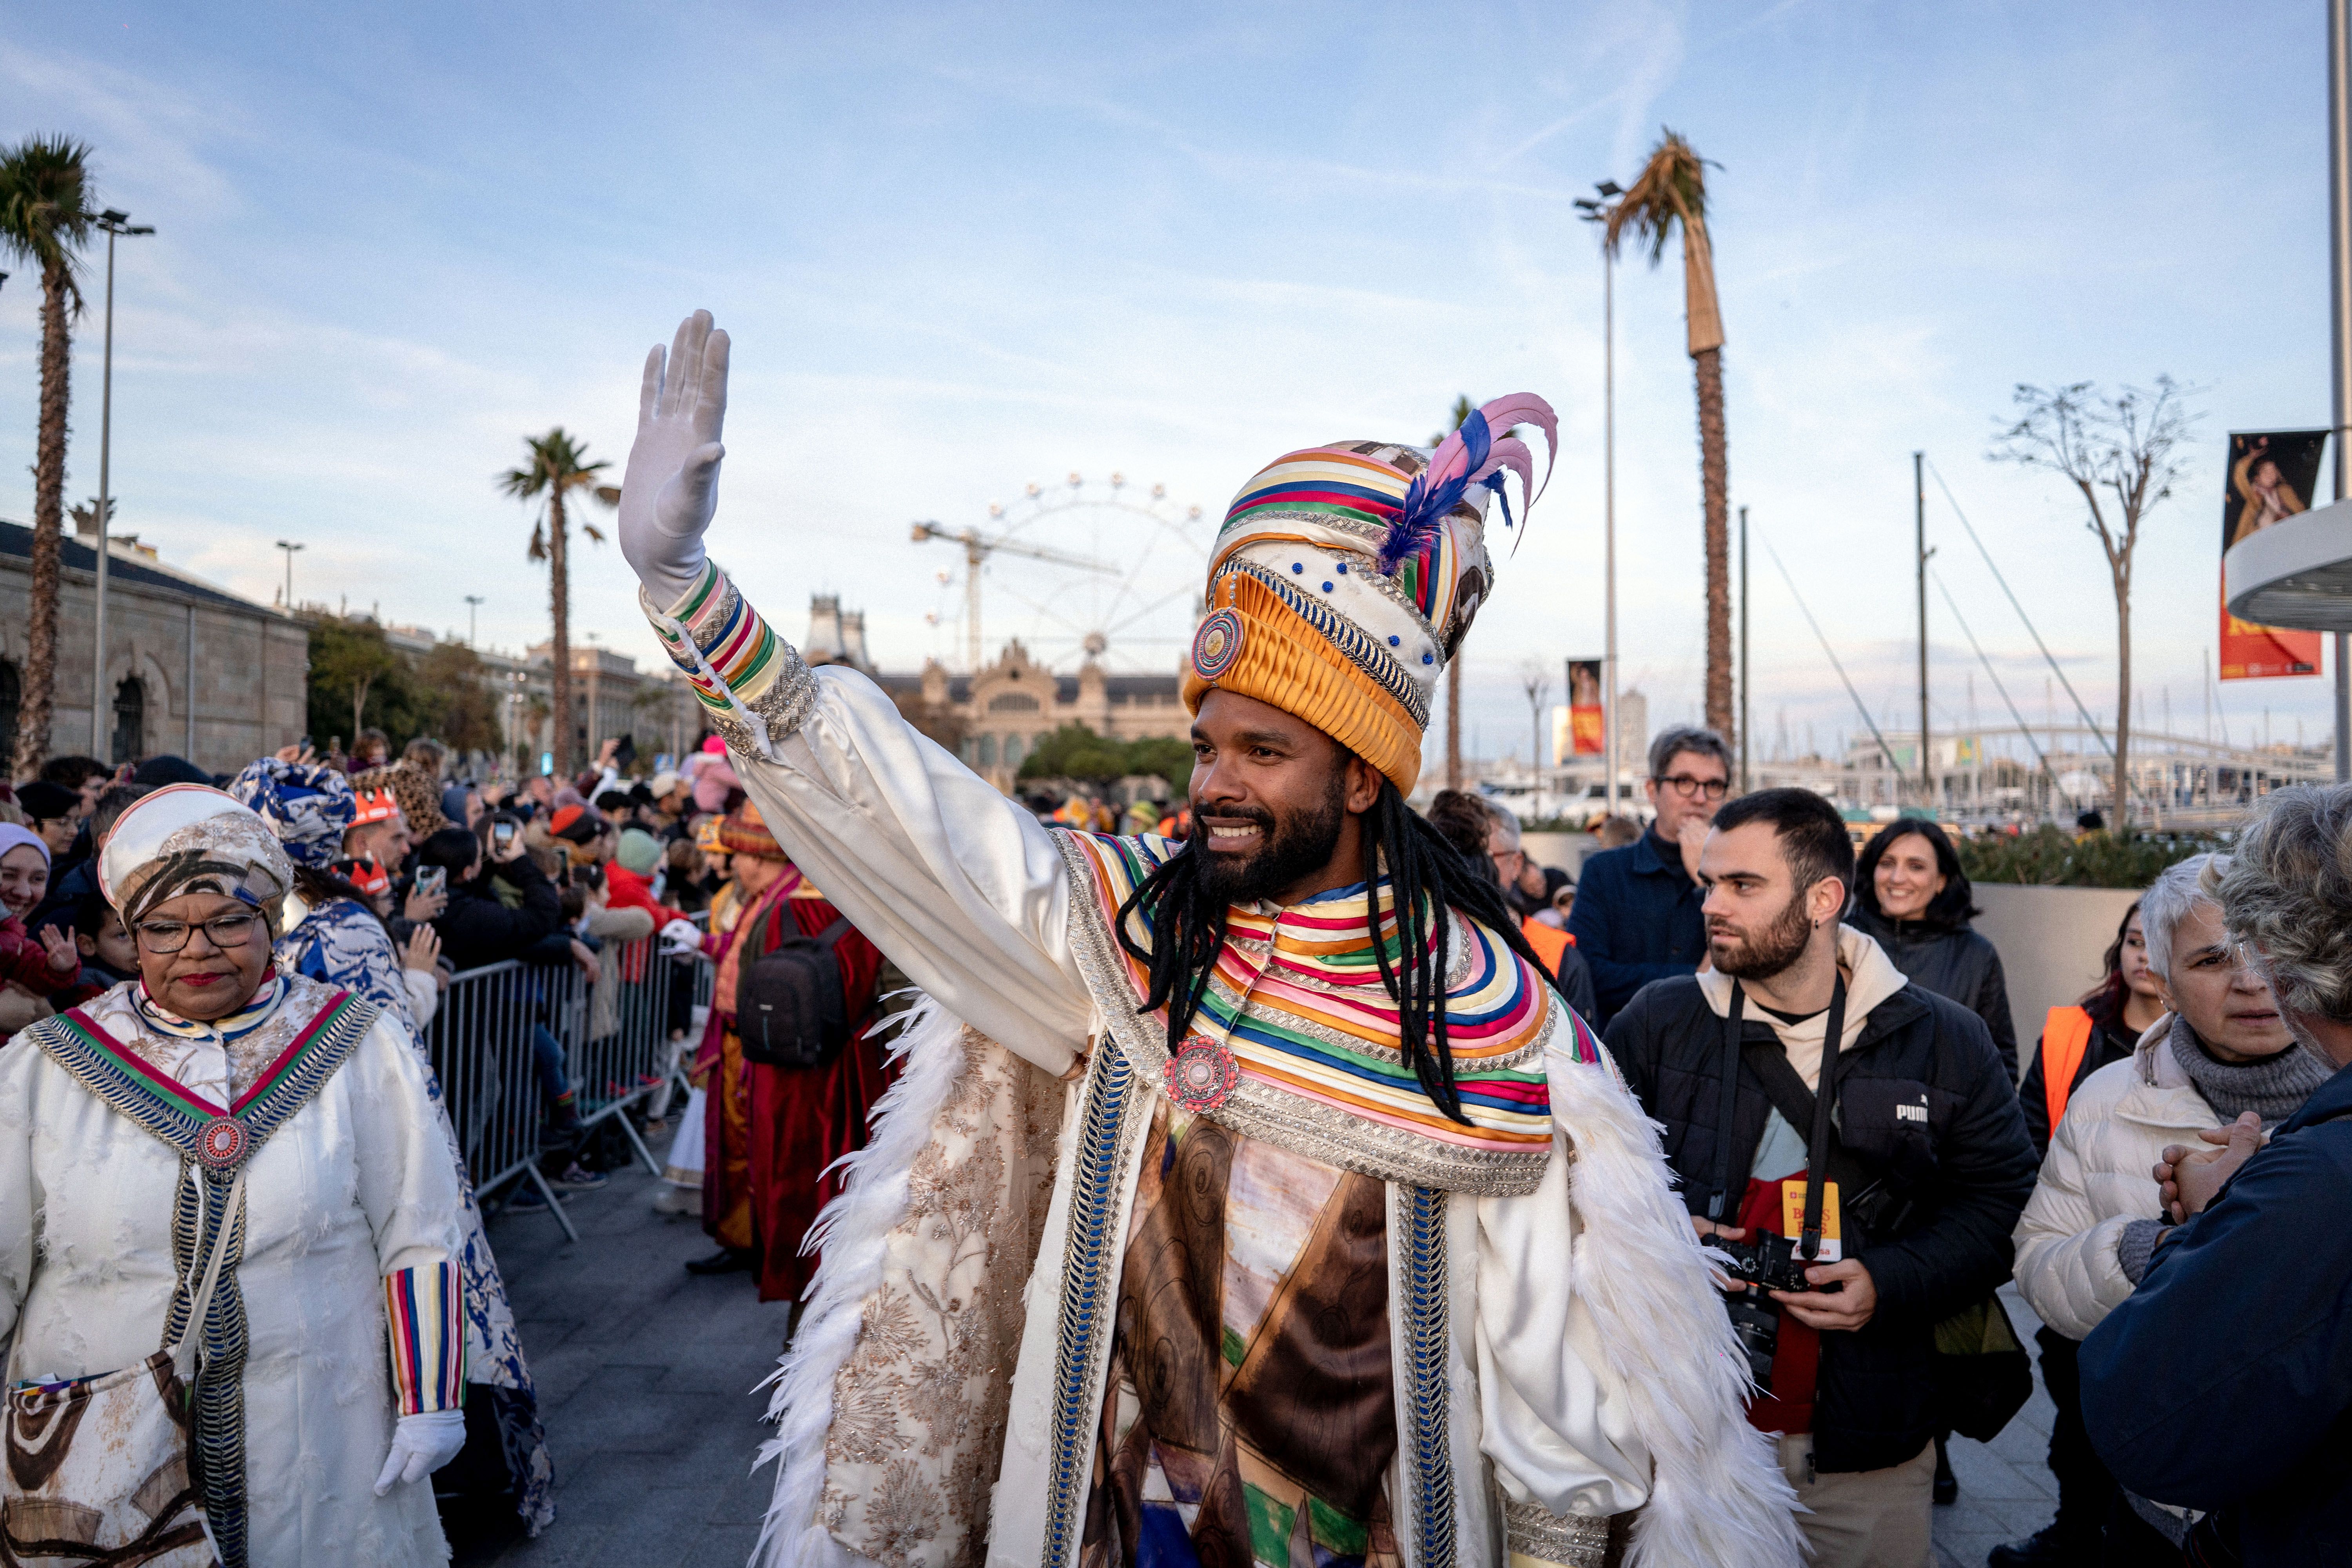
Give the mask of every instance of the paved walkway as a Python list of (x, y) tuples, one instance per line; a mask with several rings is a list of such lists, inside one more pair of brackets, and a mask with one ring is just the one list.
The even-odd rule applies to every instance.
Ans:
[[(658, 1183), (641, 1167), (615, 1173), (605, 1188), (567, 1201), (582, 1239), (572, 1245), (546, 1212), (506, 1214), (491, 1220), (488, 1233), (507, 1279), (536, 1381), (556, 1471), (558, 1520), (538, 1539), (468, 1543), (457, 1552), (458, 1568), (730, 1568), (748, 1562), (770, 1494), (772, 1468), (749, 1473), (767, 1427), (758, 1422), (765, 1402), (749, 1392), (772, 1369), (787, 1329), (788, 1303), (761, 1304), (746, 1274), (701, 1279), (685, 1273), (683, 1262), (713, 1250), (696, 1220), (656, 1215), (650, 1206)], [(648, 1140), (657, 1158), (667, 1146), (667, 1132)]]
[[(729, 1568), (748, 1561), (768, 1499), (772, 1470), (749, 1471), (767, 1428), (755, 1419), (765, 1405), (748, 1392), (771, 1370), (788, 1325), (785, 1303), (761, 1304), (745, 1275), (698, 1279), (681, 1265), (711, 1250), (697, 1222), (652, 1211), (656, 1181), (640, 1167), (617, 1173), (603, 1191), (574, 1195), (569, 1207), (582, 1240), (571, 1245), (546, 1213), (501, 1215), (489, 1224), (538, 1383), (557, 1475), (558, 1521), (538, 1539), (459, 1543), (457, 1568)], [(1958, 1504), (1935, 1510), (1937, 1568), (1980, 1568), (1992, 1546), (2030, 1534), (2052, 1518), (2056, 1489), (2043, 1462), (2053, 1409), (2040, 1387), (2032, 1400), (1990, 1446), (1955, 1437), (1949, 1452), (1962, 1488)], [(2038, 1322), (2011, 1287), (2002, 1292), (2013, 1324), (2029, 1343)], [(649, 1140), (658, 1158), (667, 1135)]]
[(2049, 1523), (2055, 1512), (2057, 1488), (2045, 1462), (2054, 1410), (2042, 1387), (2033, 1335), (2041, 1322), (2011, 1285), (2000, 1292), (2012, 1325), (2036, 1361), (2034, 1395), (1990, 1445), (1956, 1437), (1948, 1451), (1961, 1490), (1957, 1503), (1935, 1510), (1934, 1537), (1940, 1568), (1982, 1568), (1992, 1546), (2021, 1539)]

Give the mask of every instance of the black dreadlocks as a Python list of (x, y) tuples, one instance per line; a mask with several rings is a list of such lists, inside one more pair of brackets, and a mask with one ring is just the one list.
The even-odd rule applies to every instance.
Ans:
[[(1454, 1079), (1444, 1000), (1450, 959), (1451, 922), (1432, 918), (1439, 908), (1452, 908), (1494, 931), (1557, 990), (1559, 984), (1528, 942), (1496, 881), (1471, 863), (1406, 803), (1392, 784), (1383, 779), (1378, 797), (1365, 816), (1363, 882), (1375, 888), (1385, 865), (1397, 922), (1396, 947), (1374, 940), (1374, 953), (1382, 982), (1400, 1008), (1400, 1050), (1432, 1102), (1452, 1120), (1466, 1124)], [(1141, 882), (1119, 910), (1117, 933), (1121, 948), (1148, 969), (1149, 990), (1138, 1014), (1168, 1007), (1168, 1046), (1172, 1054), (1189, 1031), (1225, 937), (1228, 906), (1202, 896), (1199, 860), (1190, 841)], [(1150, 932), (1148, 949), (1130, 932), (1131, 921)]]

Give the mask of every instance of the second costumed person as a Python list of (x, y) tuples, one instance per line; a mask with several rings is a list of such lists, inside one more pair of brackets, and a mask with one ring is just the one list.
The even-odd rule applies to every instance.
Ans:
[(1742, 1415), (1744, 1365), (1649, 1126), (1590, 1031), (1548, 984), (1496, 890), (1410, 810), (1432, 692), (1493, 580), (1484, 530), (1511, 473), (1527, 500), (1533, 456), (1509, 428), (1554, 424), (1539, 398), (1490, 403), (1435, 451), (1352, 441), (1287, 453), (1244, 484), (1221, 529), (1182, 691), (1195, 717), (1189, 842), (1049, 828), (910, 727), (878, 687), (852, 668), (808, 668), (701, 549), (716, 500), (729, 345), (700, 313), (650, 358), (619, 523), (652, 620), (728, 741), (741, 783), (792, 858), (930, 998), (845, 1195), (818, 1225), (825, 1261), (776, 1389), (781, 1466), (761, 1563), (1114, 1565), (1165, 1562), (1366, 1564), (1795, 1564), (1800, 1554), (1787, 1486)]

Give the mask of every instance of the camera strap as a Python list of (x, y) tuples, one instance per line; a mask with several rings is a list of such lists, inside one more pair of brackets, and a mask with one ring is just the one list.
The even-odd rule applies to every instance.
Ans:
[(1741, 1047), (1744, 988), (1734, 979), (1727, 1013), (1721, 1075), (1720, 1110), (1716, 1129), (1717, 1159), (1714, 1193), (1709, 1199), (1706, 1217), (1714, 1223), (1727, 1224), (1733, 1216), (1726, 1213), (1730, 1205), (1733, 1174), (1734, 1127)]
[(1836, 975), (1825, 1022), (1826, 1026), (1816, 1083), (1806, 1188), (1799, 1256), (1809, 1262), (1818, 1256), (1822, 1240), (1824, 1184), (1830, 1155), (1835, 1093), (1834, 1073), (1842, 1039), (1847, 990), (1841, 973)]

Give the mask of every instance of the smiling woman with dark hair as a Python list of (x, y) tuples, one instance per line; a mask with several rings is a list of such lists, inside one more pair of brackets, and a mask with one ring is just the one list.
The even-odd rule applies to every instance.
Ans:
[(1855, 903), (1848, 922), (1875, 939), (1897, 969), (1915, 984), (1967, 1007), (1984, 1020), (2012, 1083), (2018, 1075), (2016, 1038), (2000, 954), (1990, 942), (1971, 929), (1974, 893), (1949, 837), (1931, 820), (1906, 818), (1890, 824), (1865, 844), (1857, 861)]

